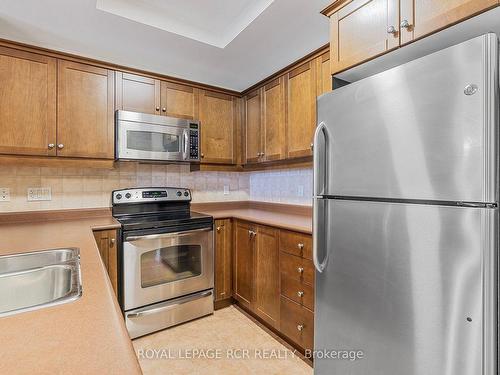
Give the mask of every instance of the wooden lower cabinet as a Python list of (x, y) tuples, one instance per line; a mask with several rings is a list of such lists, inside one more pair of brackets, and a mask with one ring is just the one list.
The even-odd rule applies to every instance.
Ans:
[(115, 293), (117, 296), (118, 288), (118, 267), (117, 240), (117, 234), (116, 230), (101, 230), (99, 231), (94, 231), (94, 236), (103, 262), (108, 272), (109, 278)]
[[(228, 281), (227, 263), (228, 249), (232, 249), (232, 271), (233, 296), (239, 305), (256, 316), (267, 325), (283, 335), (301, 349), (309, 349), (313, 347), (314, 315), (314, 267), (311, 259), (306, 258), (311, 255), (312, 235), (285, 230), (244, 221), (215, 220), (216, 231), (215, 242), (216, 302), (226, 297)], [(230, 237), (227, 233), (232, 229), (234, 243), (230, 244)], [(295, 255), (285, 252), (293, 250)]]
[(219, 301), (231, 298), (232, 296), (232, 253), (233, 249), (232, 242), (232, 237), (233, 233), (232, 228), (232, 223), (230, 219), (225, 219), (221, 220), (215, 220), (215, 276), (214, 285), (215, 301)]
[(255, 239), (252, 233), (255, 233), (255, 225), (248, 223), (237, 221), (236, 220), (234, 232), (235, 243), (234, 256), (234, 296), (236, 300), (246, 307), (252, 309), (254, 300), (254, 257)]
[(279, 238), (279, 230), (274, 228), (262, 226), (257, 227), (255, 255), (255, 298), (254, 309), (255, 313), (272, 326), (279, 327), (279, 317), (280, 313), (279, 298), (279, 248), (278, 244)]

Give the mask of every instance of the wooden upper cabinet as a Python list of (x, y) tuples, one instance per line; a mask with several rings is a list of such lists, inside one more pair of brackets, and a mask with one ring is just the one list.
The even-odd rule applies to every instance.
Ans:
[(449, 0), (445, 1), (441, 0), (401, 0), (401, 44), (407, 43), (472, 16), (499, 4), (499, 0)]
[(262, 100), (261, 89), (258, 89), (247, 95), (245, 99), (245, 120), (246, 158), (246, 163), (255, 163), (259, 161), (261, 156), (261, 133), (262, 111)]
[(263, 150), (261, 155), (265, 161), (279, 160), (285, 158), (285, 91), (284, 76), (279, 78), (265, 85), (263, 89), (263, 115), (262, 138)]
[(0, 153), (7, 154), (47, 156), (55, 155), (56, 149), (48, 144), (56, 144), (56, 59), (8, 48), (0, 47)]
[[(330, 42), (331, 64), (331, 73), (333, 74), (395, 48), (399, 47), (399, 0), (352, 0), (330, 16), (330, 26), (331, 38)], [(389, 30), (392, 26), (393, 32)]]
[(279, 301), (280, 291), (279, 254), (279, 230), (274, 228), (263, 226), (258, 226), (256, 237), (257, 241), (255, 255), (255, 304), (254, 309), (257, 315), (258, 315), (267, 322), (277, 328), (279, 327), (280, 300)]
[(316, 125), (316, 65), (314, 61), (310, 61), (294, 69), (287, 74), (287, 124), (286, 128), (287, 158), (303, 157), (312, 155), (311, 146)]
[(234, 249), (234, 261), (233, 265), (234, 275), (234, 296), (240, 303), (248, 308), (253, 308), (254, 298), (254, 283), (255, 279), (254, 270), (254, 260), (255, 236), (251, 233), (256, 231), (255, 226), (244, 222), (236, 221), (234, 234), (235, 238)]
[(236, 163), (236, 128), (239, 116), (237, 99), (230, 95), (204, 90), (200, 91), (199, 115), (201, 134), (201, 149), (202, 163), (231, 164)]
[(226, 299), (232, 297), (232, 224), (230, 219), (225, 219), (223, 220), (215, 220), (215, 270), (215, 283), (214, 281), (215, 297), (215, 301)]
[(116, 83), (116, 103), (117, 109), (152, 114), (161, 114), (160, 109), (160, 80), (154, 79), (147, 77), (127, 73), (117, 72)]
[(57, 144), (57, 155), (67, 157), (80, 157), (110, 159), (114, 159), (114, 71), (80, 63), (58, 60), (58, 69)]
[(197, 119), (198, 115), (198, 99), (199, 101), (198, 89), (188, 86), (169, 82), (161, 81), (161, 108), (162, 114), (173, 117), (191, 119)]
[(320, 56), (316, 59), (317, 65), (317, 97), (332, 90), (332, 80), (330, 64), (330, 53), (326, 52)]

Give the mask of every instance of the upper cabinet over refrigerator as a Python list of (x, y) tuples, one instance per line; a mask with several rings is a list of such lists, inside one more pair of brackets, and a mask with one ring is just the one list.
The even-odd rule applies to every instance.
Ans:
[(494, 104), (498, 96), (498, 87), (493, 84), (498, 73), (498, 40), (495, 34), (487, 34), (343, 87), (318, 98), (318, 125), (315, 141), (315, 159), (320, 167), (315, 174), (315, 196), (328, 196), (379, 197), (393, 199), (441, 200), (468, 202), (497, 202), (497, 193), (494, 187), (497, 177), (497, 121), (495, 117)]

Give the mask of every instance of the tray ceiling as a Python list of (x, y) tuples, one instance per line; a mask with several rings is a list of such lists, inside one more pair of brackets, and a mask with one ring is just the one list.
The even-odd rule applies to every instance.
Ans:
[(57, 0), (3, 0), (0, 9), (0, 38), (22, 42), (144, 70), (240, 91), (245, 89), (328, 42), (329, 36), (328, 19), (319, 13), (332, 0), (81, 0), (77, 1)]

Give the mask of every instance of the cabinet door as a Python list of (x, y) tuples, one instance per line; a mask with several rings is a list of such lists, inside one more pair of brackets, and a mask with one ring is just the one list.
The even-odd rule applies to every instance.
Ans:
[(263, 138), (262, 142), (263, 146), (264, 160), (268, 161), (284, 159), (285, 155), (285, 91), (284, 78), (281, 77), (265, 85), (263, 92), (263, 109), (264, 113), (263, 118)]
[(254, 261), (255, 235), (251, 234), (255, 231), (254, 227), (248, 224), (237, 221), (235, 224), (235, 236), (234, 259), (234, 296), (240, 303), (248, 308), (252, 308), (254, 299)]
[(259, 225), (256, 237), (257, 241), (255, 256), (255, 312), (264, 320), (275, 327), (279, 328), (279, 314), (280, 306), (279, 297), (280, 293), (279, 274), (279, 230), (272, 228)]
[(287, 157), (291, 158), (308, 156), (312, 155), (310, 147), (316, 125), (316, 71), (314, 61), (303, 64), (287, 74), (287, 111), (288, 117), (286, 130), (287, 150)]
[(445, 1), (439, 0), (401, 0), (401, 42), (404, 44), (470, 17), (498, 4), (499, 0), (449, 0)]
[(114, 97), (113, 93), (114, 83), (114, 71), (68, 61), (59, 60), (58, 64), (57, 145), (57, 156), (114, 159)]
[(119, 72), (117, 72), (116, 89), (116, 97), (117, 109), (152, 114), (160, 114), (160, 81), (155, 79), (137, 75)]
[(0, 47), (0, 153), (6, 154), (52, 156), (56, 153), (56, 149), (48, 144), (56, 144), (56, 59), (8, 48)]
[(118, 290), (117, 249), (117, 240), (116, 242), (117, 235), (116, 230), (104, 230), (100, 231), (95, 231), (94, 236), (103, 262), (108, 272), (109, 278), (113, 289), (116, 295)]
[(230, 218), (223, 220), (215, 220), (216, 233), (215, 242), (215, 301), (226, 299), (232, 297), (232, 226)]
[[(331, 73), (333, 74), (393, 49), (399, 47), (399, 0), (353, 0), (330, 16), (331, 47)], [(388, 31), (392, 25), (393, 32)]]
[(230, 164), (235, 163), (235, 149), (236, 141), (237, 105), (236, 98), (229, 95), (203, 90), (200, 96), (200, 113), (199, 117), (201, 124), (201, 149), (202, 163), (207, 163)]
[(330, 53), (326, 52), (320, 56), (316, 59), (317, 65), (317, 97), (325, 93), (332, 91), (332, 80), (330, 64)]
[(261, 96), (261, 88), (249, 94), (245, 99), (245, 111), (246, 137), (246, 163), (255, 163), (260, 160), (261, 146), (261, 124), (262, 114), (261, 107), (262, 109)]
[(74, 62), (59, 60), (58, 64), (57, 149), (58, 156), (71, 157), (103, 158), (114, 159), (114, 71)]
[(173, 117), (191, 119), (197, 119), (198, 115), (198, 99), (199, 101), (198, 89), (189, 86), (161, 81), (161, 108), (162, 114)]

